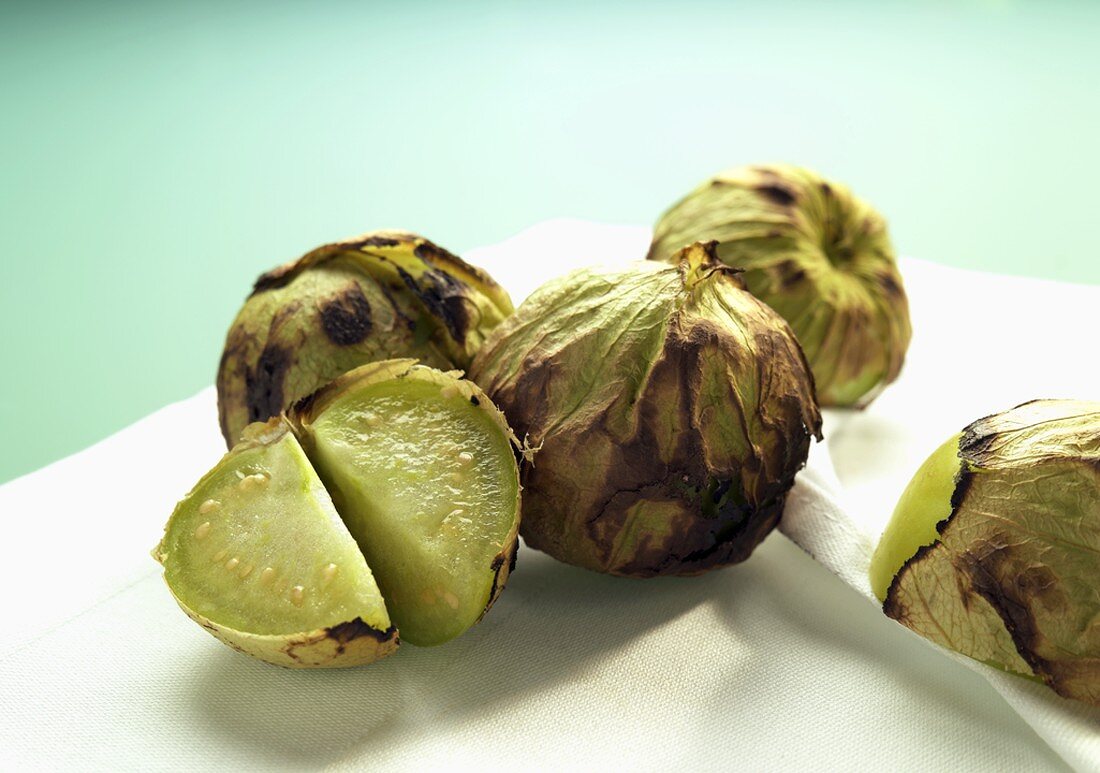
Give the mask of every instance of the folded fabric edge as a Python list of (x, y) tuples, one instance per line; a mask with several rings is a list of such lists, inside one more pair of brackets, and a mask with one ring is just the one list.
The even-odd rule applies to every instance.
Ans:
[[(847, 514), (827, 449), (819, 445), (812, 450), (807, 467), (800, 473), (788, 497), (788, 502), (778, 530), (805, 552), (878, 609), (882, 607), (872, 592), (868, 572), (874, 541)], [(1100, 709), (1062, 698), (1040, 684), (998, 670), (930, 641), (896, 622), (910, 635), (971, 670), (981, 674), (1043, 741), (1075, 770), (1100, 771)]]

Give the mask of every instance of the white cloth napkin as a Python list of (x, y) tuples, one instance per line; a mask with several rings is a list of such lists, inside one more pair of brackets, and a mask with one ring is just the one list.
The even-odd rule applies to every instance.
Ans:
[[(396, 656), (365, 668), (326, 672), (290, 672), (253, 661), (217, 643), (176, 609), (149, 554), (174, 503), (222, 453), (212, 389), (162, 410), (81, 453), (0, 488), (0, 769), (464, 769), (492, 765), (526, 769), (845, 770), (1094, 770), (1100, 767), (1100, 714), (926, 644), (867, 603), (866, 564), (871, 545), (912, 472), (938, 443), (972, 419), (1038, 396), (1094, 397), (1095, 372), (1088, 336), (1100, 289), (984, 275), (904, 261), (916, 333), (904, 376), (863, 413), (827, 413), (825, 443), (816, 446), (791, 495), (782, 529), (821, 564), (776, 533), (747, 562), (694, 579), (622, 580), (575, 569), (524, 548), (508, 588), (484, 622), (451, 644), (431, 649), (403, 648)], [(491, 271), (519, 300), (542, 281), (577, 266), (644, 256), (648, 229), (553, 220), (467, 257)]]

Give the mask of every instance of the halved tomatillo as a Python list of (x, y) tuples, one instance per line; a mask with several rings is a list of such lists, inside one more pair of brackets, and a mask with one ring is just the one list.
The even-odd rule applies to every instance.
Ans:
[(358, 665), (392, 653), (400, 638), (424, 646), (447, 642), (477, 622), (501, 592), (515, 559), (519, 518), (519, 479), (513, 448), (514, 438), (502, 415), (474, 383), (407, 360), (392, 360), (360, 366), (299, 403), (286, 416), (247, 428), (244, 438), (176, 507), (154, 556), (163, 563), (169, 588), (186, 613), (233, 648), (275, 664), (296, 667)]

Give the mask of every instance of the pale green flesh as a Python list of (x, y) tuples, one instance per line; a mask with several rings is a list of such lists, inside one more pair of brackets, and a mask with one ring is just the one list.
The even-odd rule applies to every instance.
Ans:
[(165, 578), (177, 599), (192, 611), (222, 627), (257, 635), (285, 635), (314, 631), (359, 618), (372, 627), (383, 631), (391, 627), (386, 608), (371, 572), (295, 438), (288, 432), (269, 446), (242, 447), (226, 456), (175, 509), (157, 552), (165, 566)]
[(516, 519), (518, 494), (513, 455), (507, 436), (484, 411), (457, 394), (444, 397), (441, 385), (402, 378), (351, 391), (330, 404), (311, 426), (311, 457), (377, 578), (403, 640), (423, 646), (442, 643), (465, 631), (479, 618), (488, 602), (494, 578), (493, 561), (509, 544)]
[(869, 572), (873, 592), (880, 601), (884, 600), (895, 575), (920, 547), (932, 544), (938, 539), (937, 525), (951, 514), (951, 500), (955, 485), (955, 478), (961, 467), (961, 461), (958, 457), (959, 436), (955, 435), (938, 448), (920, 467), (899, 499), (889, 523), (872, 557)]

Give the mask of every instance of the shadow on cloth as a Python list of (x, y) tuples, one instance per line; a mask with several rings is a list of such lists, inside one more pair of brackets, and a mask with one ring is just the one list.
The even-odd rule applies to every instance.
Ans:
[[(897, 711), (899, 706), (869, 702), (894, 693), (921, 706), (943, 706), (943, 712), (923, 712), (924, 717), (944, 718), (944, 726), (926, 728), (929, 738), (964, 732), (971, 744), (988, 746), (991, 759), (1007, 745), (1019, 744), (1023, 755), (1036, 746), (1047, 747), (1031, 729), (1016, 721), (1005, 722), (1015, 716), (1003, 708), (1003, 699), (982, 676), (964, 667), (895, 623), (781, 534), (773, 533), (743, 566), (741, 592), (718, 595), (712, 603), (718, 617), (730, 632), (739, 634), (744, 657), (765, 659), (769, 664), (724, 671), (725, 693), (734, 696), (767, 684), (775, 695), (800, 694), (811, 705), (825, 704), (831, 695), (849, 693), (852, 685), (869, 684), (889, 685), (891, 690), (868, 691), (863, 709), (868, 727), (875, 726), (879, 711)], [(830, 661), (833, 683), (813, 674), (814, 662), (791, 657), (777, 659), (769, 645), (778, 640), (814, 643), (815, 657)], [(983, 731), (951, 727), (947, 718), (958, 716), (960, 705)], [(1084, 716), (1097, 714), (1084, 705), (1072, 705), (1070, 709)], [(717, 715), (699, 723), (705, 727), (723, 719)], [(783, 702), (778, 698), (772, 710), (782, 712)]]
[(397, 654), (377, 663), (354, 669), (296, 671), (277, 668), (246, 658), (214, 642), (193, 667), (199, 678), (185, 685), (184, 703), (201, 725), (273, 763), (319, 766), (353, 755), (372, 756), (392, 753), (394, 746), (416, 738), (498, 716), (503, 705), (512, 713), (556, 686), (584, 681), (591, 669), (650, 630), (667, 625), (699, 605), (714, 600), (728, 585), (729, 572), (717, 571), (699, 578), (666, 578), (642, 581), (611, 577), (568, 566), (524, 546), (510, 584), (484, 621), (456, 640), (436, 648), (401, 647)]

